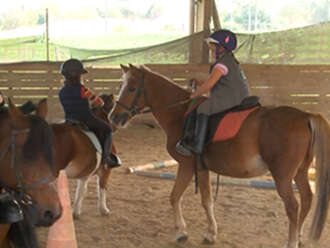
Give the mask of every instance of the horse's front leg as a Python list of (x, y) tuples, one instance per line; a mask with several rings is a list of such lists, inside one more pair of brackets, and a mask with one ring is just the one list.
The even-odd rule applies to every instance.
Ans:
[(175, 230), (176, 232), (175, 237), (178, 242), (183, 242), (187, 240), (188, 239), (188, 235), (186, 231), (186, 226), (182, 213), (182, 209), (181, 205), (182, 197), (183, 194), (189, 184), (190, 183), (193, 176), (193, 164), (179, 164), (178, 170), (177, 172), (177, 176), (174, 187), (173, 187), (170, 199), (174, 212)]
[(201, 201), (202, 205), (205, 210), (208, 221), (208, 229), (204, 236), (204, 243), (211, 244), (215, 243), (218, 231), (217, 226), (217, 225), (214, 213), (214, 203), (212, 195), (210, 179), (210, 174), (208, 170), (203, 170), (198, 172), (198, 181), (199, 187), (201, 194)]

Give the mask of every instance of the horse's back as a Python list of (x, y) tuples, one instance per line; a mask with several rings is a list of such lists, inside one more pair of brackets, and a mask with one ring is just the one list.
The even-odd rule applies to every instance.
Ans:
[(205, 152), (205, 160), (210, 169), (216, 172), (224, 175), (243, 178), (259, 176), (265, 174), (268, 170), (272, 170), (281, 163), (286, 163), (290, 162), (294, 164), (300, 163), (308, 150), (310, 139), (309, 120), (310, 114), (295, 108), (283, 106), (279, 107), (265, 106), (251, 113), (246, 119), (235, 137), (225, 141), (216, 142), (208, 146)]
[(95, 171), (96, 166), (98, 166), (98, 158), (97, 151), (93, 144), (87, 135), (81, 130), (69, 124), (63, 123), (59, 124), (52, 124), (56, 143), (55, 151), (56, 149), (56, 155), (55, 163), (57, 168), (65, 169), (69, 178), (73, 178), (82, 177), (86, 176)]

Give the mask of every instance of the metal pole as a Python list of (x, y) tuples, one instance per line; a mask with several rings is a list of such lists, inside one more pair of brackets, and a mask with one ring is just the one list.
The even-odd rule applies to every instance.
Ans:
[(195, 9), (196, 11), (195, 4), (195, 0), (190, 0), (190, 26), (189, 33), (190, 35), (194, 33), (195, 31)]
[(48, 8), (46, 8), (45, 18), (46, 32), (46, 59), (48, 63), (49, 61), (49, 23), (48, 12)]
[(215, 0), (213, 0), (213, 7), (212, 14), (214, 26), (215, 30), (217, 30), (221, 29), (221, 25), (218, 12), (217, 6)]
[(254, 18), (255, 16), (254, 25), (254, 32), (256, 32), (258, 27), (258, 5), (257, 0), (255, 0), (255, 14)]

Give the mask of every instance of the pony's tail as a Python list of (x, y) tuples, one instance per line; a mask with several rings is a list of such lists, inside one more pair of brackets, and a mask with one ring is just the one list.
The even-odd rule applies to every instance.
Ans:
[(309, 124), (311, 129), (312, 137), (312, 149), (315, 157), (316, 177), (316, 192), (317, 200), (316, 207), (312, 223), (310, 237), (312, 240), (317, 241), (320, 239), (327, 217), (329, 205), (330, 193), (330, 125), (328, 121), (320, 114), (311, 115)]

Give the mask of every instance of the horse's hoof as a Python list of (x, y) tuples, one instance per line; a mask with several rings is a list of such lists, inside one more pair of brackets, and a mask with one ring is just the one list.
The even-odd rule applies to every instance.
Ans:
[(80, 219), (80, 214), (76, 213), (73, 213), (73, 219), (78, 220)]
[(211, 245), (215, 244), (215, 241), (213, 240), (211, 240), (205, 237), (206, 238), (204, 238), (202, 243), (206, 245)]
[(211, 245), (215, 243), (216, 237), (217, 236), (211, 233), (212, 232), (209, 232), (205, 233), (203, 241), (203, 244)]
[(299, 243), (295, 244), (297, 245), (290, 246), (287, 244), (282, 248), (298, 248), (301, 246), (297, 244)]
[(100, 212), (102, 216), (106, 216), (110, 215), (110, 210), (108, 209), (101, 209)]
[(179, 243), (185, 243), (188, 239), (188, 235), (183, 235), (178, 237), (177, 236), (176, 241)]

